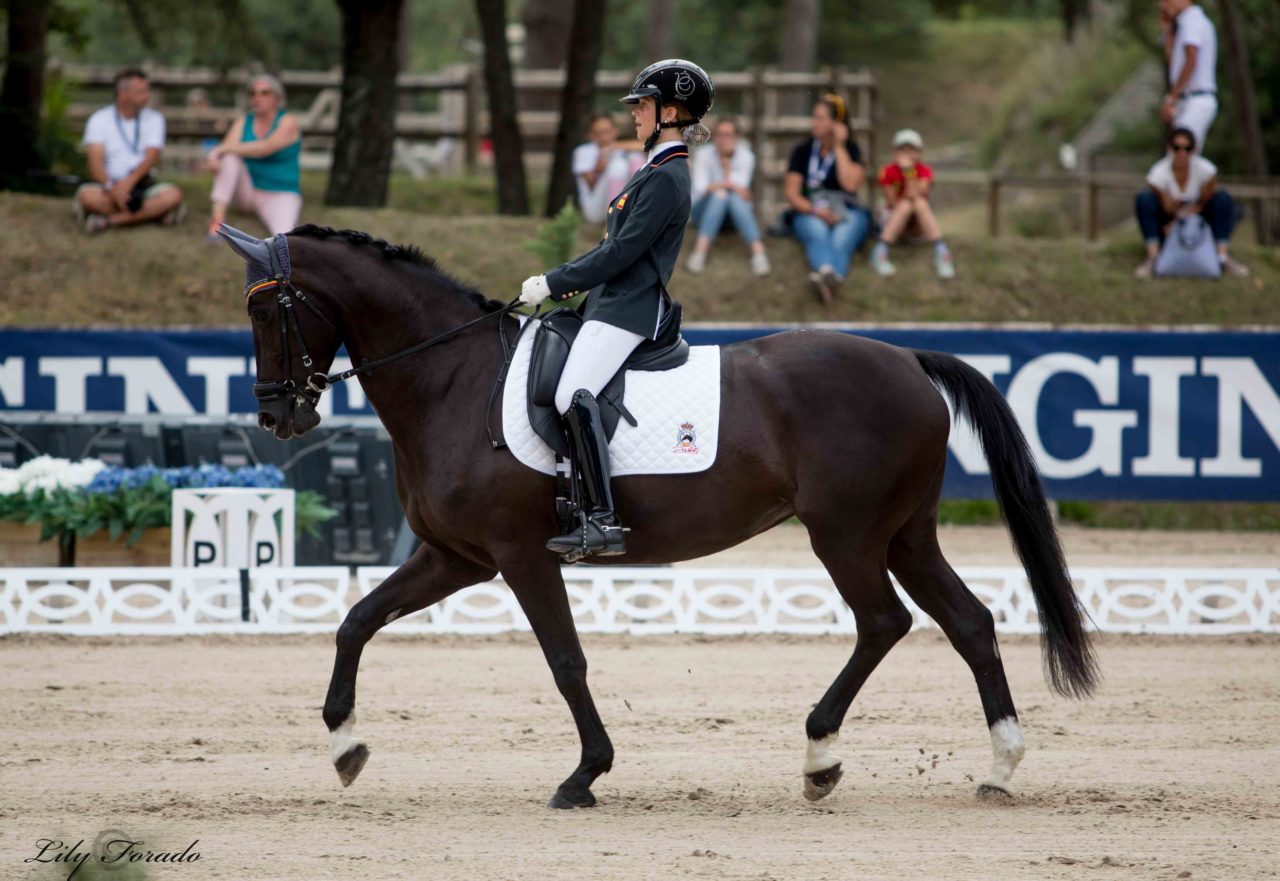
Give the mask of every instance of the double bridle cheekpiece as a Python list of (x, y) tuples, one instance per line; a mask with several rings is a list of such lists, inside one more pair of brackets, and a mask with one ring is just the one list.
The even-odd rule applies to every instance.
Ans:
[[(300, 302), (337, 333), (338, 329), (303, 292), (292, 283), (286, 236), (278, 233), (268, 245), (272, 276), (247, 284), (244, 293), (246, 300), (254, 294), (272, 287), (276, 289), (276, 301), (281, 330), (285, 380), (256, 382), (253, 387), (254, 397), (261, 402), (293, 398), (299, 403), (306, 401), (315, 408), (324, 392), (334, 385), (450, 339), (470, 327), (490, 318), (499, 317), (515, 310), (520, 304), (518, 296), (500, 309), (485, 314), (425, 341), (371, 362), (367, 361), (356, 367), (330, 374), (311, 370), (313, 362), (297, 319), (294, 302)], [(309, 372), (303, 382), (296, 382), (293, 377), (291, 337), (295, 340), (304, 368)]]

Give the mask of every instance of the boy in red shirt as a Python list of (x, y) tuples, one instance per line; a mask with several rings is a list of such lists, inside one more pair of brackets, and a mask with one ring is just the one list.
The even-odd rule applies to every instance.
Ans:
[(892, 142), (894, 161), (881, 168), (878, 180), (886, 200), (888, 215), (871, 256), (871, 267), (881, 276), (892, 276), (897, 270), (888, 259), (889, 248), (913, 221), (925, 238), (934, 243), (936, 272), (940, 278), (947, 279), (955, 276), (954, 264), (928, 200), (933, 181), (933, 170), (920, 160), (923, 147), (922, 137), (915, 130), (905, 129), (896, 133)]

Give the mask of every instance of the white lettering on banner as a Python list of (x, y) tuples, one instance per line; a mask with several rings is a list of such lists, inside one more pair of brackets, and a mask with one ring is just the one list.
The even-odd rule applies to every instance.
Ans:
[(1207, 376), (1216, 376), (1219, 382), (1218, 405), (1218, 451), (1217, 456), (1201, 461), (1201, 475), (1209, 477), (1259, 477), (1262, 472), (1261, 460), (1254, 458), (1245, 458), (1243, 454), (1242, 412), (1246, 403), (1276, 447), (1280, 449), (1280, 398), (1251, 358), (1204, 357), (1201, 362), (1202, 373)]
[(102, 359), (95, 357), (40, 357), (37, 363), (38, 373), (43, 376), (50, 376), (54, 379), (55, 397), (54, 411), (60, 413), (86, 413), (86, 381), (88, 377), (102, 375)]
[(16, 408), (25, 406), (25, 363), (24, 358), (15, 356), (0, 361), (0, 396), (7, 406)]
[(231, 377), (247, 375), (248, 367), (248, 359), (237, 357), (189, 357), (187, 361), (187, 374), (205, 377), (205, 407), (203, 412), (208, 415), (229, 415), (229, 381)]
[[(952, 409), (953, 422), (948, 446), (965, 472), (971, 474), (988, 474), (989, 470), (977, 433), (965, 422), (956, 422), (952, 401), (947, 397), (948, 407)], [(1006, 355), (958, 355), (957, 357), (981, 373), (990, 381), (994, 383), (997, 376), (1009, 373), (1011, 369), (1011, 358)]]
[(1125, 428), (1136, 426), (1138, 419), (1136, 411), (1076, 410), (1072, 422), (1078, 427), (1091, 429), (1089, 446), (1079, 457), (1067, 460), (1056, 458), (1045, 448), (1039, 433), (1037, 416), (1041, 393), (1049, 379), (1061, 373), (1077, 375), (1089, 382), (1102, 405), (1115, 405), (1119, 394), (1119, 359), (1113, 356), (1102, 357), (1096, 362), (1072, 353), (1051, 353), (1032, 359), (1018, 372), (1009, 388), (1008, 399), (1044, 477), (1063, 479), (1081, 477), (1097, 470), (1108, 476), (1122, 475), (1122, 433)]
[(125, 398), (124, 412), (131, 414), (145, 414), (149, 412), (149, 404), (154, 402), (157, 412), (166, 414), (193, 415), (195, 411), (160, 359), (155, 357), (112, 357), (107, 359), (108, 374), (124, 378)]
[(1194, 476), (1196, 471), (1196, 459), (1179, 456), (1180, 432), (1180, 385), (1182, 377), (1196, 375), (1196, 359), (1191, 357), (1134, 357), (1133, 372), (1137, 375), (1149, 377), (1148, 454), (1132, 461), (1132, 473), (1136, 476)]

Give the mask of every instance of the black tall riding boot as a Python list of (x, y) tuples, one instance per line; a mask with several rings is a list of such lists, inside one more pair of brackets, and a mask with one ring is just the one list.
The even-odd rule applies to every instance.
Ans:
[(611, 489), (607, 440), (596, 400), (588, 391), (580, 389), (574, 395), (570, 409), (565, 415), (568, 432), (583, 491), (582, 508), (579, 528), (571, 533), (553, 538), (546, 544), (549, 550), (579, 559), (590, 554), (605, 556), (625, 554), (624, 530), (617, 521)]

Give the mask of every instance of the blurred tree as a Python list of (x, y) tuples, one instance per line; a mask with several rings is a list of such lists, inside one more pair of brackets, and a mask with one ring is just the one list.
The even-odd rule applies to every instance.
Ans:
[[(524, 27), (524, 41), (523, 68), (530, 70), (555, 70), (564, 69), (574, 14), (574, 0), (525, 0), (521, 20)], [(526, 92), (519, 96), (521, 108), (528, 110), (553, 111), (559, 106), (559, 97), (553, 92)]]
[(385, 206), (394, 144), (401, 10), (403, 0), (337, 0), (342, 18), (342, 50), (343, 70), (339, 116), (333, 158), (325, 200), (328, 205), (379, 207)]
[(0, 87), (0, 129), (4, 134), (0, 139), (0, 179), (7, 181), (25, 176), (28, 172), (47, 168), (46, 159), (38, 149), (46, 52), (45, 48), (50, 16), (50, 6), (47, 0), (9, 0), (7, 28), (8, 48), (3, 83)]
[[(812, 71), (815, 63), (822, 9), (820, 0), (787, 0), (784, 26), (782, 30), (779, 48), (779, 66), (786, 71)], [(793, 114), (802, 113), (807, 102), (807, 95), (792, 91), (784, 94), (781, 104), (783, 113)]]
[(674, 57), (674, 46), (675, 0), (650, 0), (648, 14), (645, 45), (645, 57), (651, 61), (645, 61), (646, 66), (653, 61)]
[(1089, 0), (1060, 0), (1060, 9), (1065, 39), (1069, 42), (1073, 41), (1078, 28), (1091, 19), (1092, 12)]
[(561, 94), (560, 115), (545, 209), (546, 216), (555, 217), (572, 196), (574, 185), (571, 163), (574, 147), (583, 140), (583, 125), (594, 104), (595, 83), (600, 61), (604, 36), (605, 0), (575, 0), (573, 24), (570, 35), (565, 87)]
[(506, 0), (475, 0), (475, 6), (480, 22), (484, 45), (484, 76), (490, 120), (491, 141), (493, 145), (499, 214), (525, 215), (529, 213), (528, 189), (523, 159), (523, 138), (518, 124), (516, 96), (508, 42), (506, 36)]

